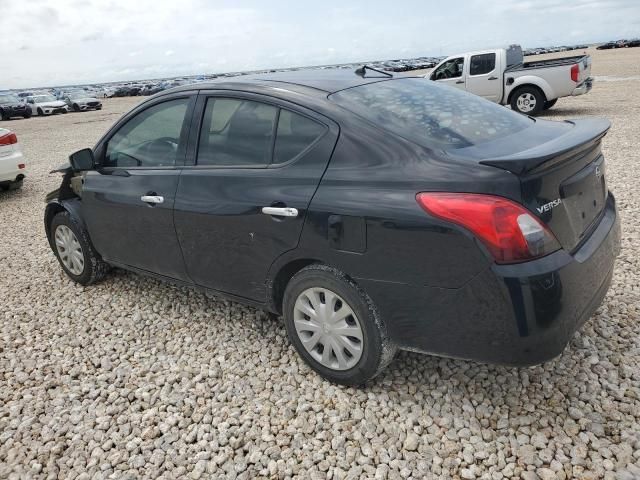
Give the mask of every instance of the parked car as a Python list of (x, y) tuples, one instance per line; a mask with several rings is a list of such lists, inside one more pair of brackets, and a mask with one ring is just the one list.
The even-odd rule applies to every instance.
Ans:
[(92, 97), (88, 94), (84, 92), (74, 92), (64, 96), (62, 100), (64, 101), (69, 108), (76, 112), (84, 111), (92, 109), (98, 110), (102, 110), (102, 103), (96, 98)]
[(378, 374), (400, 349), (514, 365), (538, 364), (560, 354), (573, 334), (593, 313), (607, 293), (621, 236), (613, 195), (608, 192), (601, 143), (610, 123), (596, 118), (558, 122), (530, 119), (477, 96), (418, 78), (399, 78), (364, 68), (356, 71), (318, 70), (231, 79), (170, 90), (144, 101), (120, 119), (93, 147), (72, 154), (59, 189), (49, 194), (44, 217), (49, 244), (69, 277), (83, 286), (101, 280), (112, 265), (212, 292), (282, 315), (295, 349), (312, 368), (334, 382), (360, 384)]
[(31, 117), (31, 109), (17, 97), (11, 93), (0, 93), (0, 120), (9, 120), (14, 117), (20, 117), (27, 118)]
[(619, 48), (619, 46), (617, 42), (607, 42), (607, 43), (600, 45), (595, 49), (599, 50), (614, 49)]
[(40, 116), (58, 113), (66, 113), (69, 111), (65, 102), (61, 100), (57, 100), (53, 95), (47, 94), (41, 94), (32, 96), (26, 97), (26, 104), (30, 107), (32, 114), (36, 114)]
[(451, 56), (442, 61), (428, 76), (431, 80), (474, 93), (488, 100), (505, 105), (510, 105), (512, 109), (520, 113), (534, 116), (551, 107), (562, 97), (580, 95), (590, 92), (594, 80), (590, 77), (591, 65), (591, 56), (584, 55), (525, 62), (521, 48), (515, 44), (507, 49), (496, 49), (472, 52)]
[(634, 39), (628, 41), (626, 46), (629, 47), (640, 47), (640, 39)]
[(7, 190), (14, 190), (22, 187), (26, 171), (26, 162), (23, 156), (22, 151), (15, 133), (4, 128), (0, 128), (0, 189)]

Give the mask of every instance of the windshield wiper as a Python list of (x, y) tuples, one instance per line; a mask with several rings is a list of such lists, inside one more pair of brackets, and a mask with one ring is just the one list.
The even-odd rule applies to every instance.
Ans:
[(363, 66), (355, 70), (355, 74), (362, 76), (364, 78), (366, 74), (366, 70), (368, 70), (376, 72), (384, 75), (388, 77), (394, 77), (391, 73), (371, 67), (367, 65), (363, 65)]

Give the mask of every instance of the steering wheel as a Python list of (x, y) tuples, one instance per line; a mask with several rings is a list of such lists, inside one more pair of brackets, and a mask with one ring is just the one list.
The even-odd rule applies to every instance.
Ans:
[[(137, 155), (143, 159), (149, 159), (149, 163), (153, 165), (164, 165), (167, 163), (173, 163), (173, 161), (169, 162), (164, 161), (170, 158), (173, 160), (177, 151), (178, 145), (177, 141), (173, 138), (169, 137), (160, 137), (162, 138), (155, 139), (146, 143), (137, 150)], [(142, 163), (138, 160), (139, 165)]]

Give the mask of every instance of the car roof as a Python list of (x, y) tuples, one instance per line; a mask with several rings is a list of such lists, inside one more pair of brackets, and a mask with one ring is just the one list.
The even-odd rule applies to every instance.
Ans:
[(384, 74), (373, 71), (367, 69), (365, 77), (350, 69), (315, 69), (296, 71), (246, 75), (237, 77), (223, 78), (209, 82), (204, 82), (176, 87), (167, 91), (175, 92), (182, 90), (200, 90), (237, 87), (244, 88), (255, 86), (279, 87), (299, 91), (305, 90), (307, 94), (320, 93), (325, 95), (356, 86), (393, 79)]

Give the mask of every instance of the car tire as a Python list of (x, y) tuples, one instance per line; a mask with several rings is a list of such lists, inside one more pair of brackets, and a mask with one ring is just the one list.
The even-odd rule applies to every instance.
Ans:
[[(328, 380), (339, 384), (357, 386), (362, 385), (376, 376), (393, 360), (397, 348), (388, 339), (385, 328), (371, 300), (362, 289), (339, 270), (323, 265), (309, 265), (293, 276), (286, 287), (283, 304), (284, 318), (289, 339), (299, 354), (310, 367)], [(331, 318), (338, 312), (344, 313), (335, 319)], [(328, 303), (331, 307), (331, 311), (324, 309)], [(312, 313), (313, 319), (306, 313)]]
[(3, 111), (0, 111), (0, 120), (5, 121), (7, 121), (11, 119), (12, 118)]
[[(74, 281), (82, 285), (90, 285), (103, 279), (110, 269), (110, 267), (95, 250), (90, 240), (88, 233), (82, 225), (68, 213), (64, 211), (57, 214), (53, 217), (50, 225), (51, 247), (65, 273)], [(70, 252), (66, 257), (65, 252)], [(71, 254), (75, 251), (80, 253)]]
[(535, 87), (524, 86), (517, 89), (512, 95), (510, 104), (513, 110), (526, 115), (534, 116), (540, 113), (543, 109), (545, 101), (543, 93)]
[(22, 116), (26, 119), (28, 119), (32, 117), (32, 112), (30, 111), (28, 111)]
[(44, 113), (41, 108), (38, 108), (37, 111), (38, 116), (43, 116), (44, 114)]
[(73, 109), (75, 112), (79, 112), (80, 111), (80, 107), (76, 104), (73, 105)]
[(543, 110), (547, 110), (551, 108), (556, 104), (558, 99), (552, 99), (554, 100), (546, 101), (544, 104)]
[(22, 179), (15, 181), (8, 184), (7, 190), (11, 191), (20, 189), (23, 185), (23, 179)]

